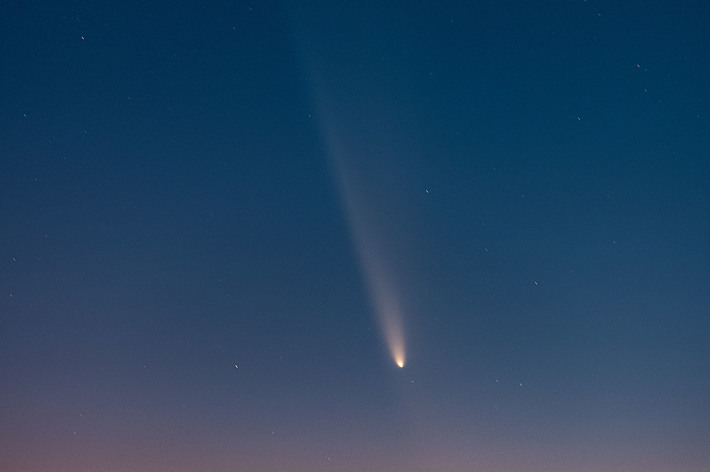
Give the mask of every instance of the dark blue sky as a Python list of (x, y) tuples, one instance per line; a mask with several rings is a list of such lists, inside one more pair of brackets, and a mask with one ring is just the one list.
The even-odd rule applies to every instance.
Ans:
[[(710, 8), (703, 1), (618, 2), (576, 0), (545, 2), (204, 2), (3, 2), (0, 33), (0, 471), (372, 471), (706, 471), (710, 460), (710, 60)], [(407, 354), (404, 369), (394, 365), (397, 350)]]

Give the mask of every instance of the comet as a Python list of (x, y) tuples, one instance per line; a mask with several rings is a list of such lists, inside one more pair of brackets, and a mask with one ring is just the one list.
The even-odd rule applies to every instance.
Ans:
[(321, 63), (318, 52), (319, 45), (309, 42), (308, 35), (299, 35), (297, 40), (302, 50), (301, 58), (308, 73), (315, 114), (307, 114), (317, 124), (329, 163), (334, 185), (338, 190), (342, 207), (359, 264), (362, 277), (366, 285), (371, 307), (384, 342), (394, 363), (400, 368), (404, 368), (406, 360), (404, 318), (401, 305), (400, 280), (395, 270), (399, 265), (397, 246), (403, 237), (394, 216), (404, 209), (392, 204), (398, 200), (396, 192), (398, 185), (390, 185), (393, 180), (399, 181), (402, 175), (396, 170), (387, 171), (387, 154), (395, 155), (400, 152), (386, 126), (380, 126), (378, 117), (374, 121), (370, 118), (382, 115), (379, 102), (372, 100), (372, 91), (368, 88), (360, 99), (355, 95), (343, 100), (343, 91), (337, 88), (341, 81), (328, 80), (326, 63)]
[(334, 125), (337, 121), (328, 113), (327, 107), (322, 107), (321, 112), (325, 125), (323, 129), (326, 139), (335, 180), (339, 189), (351, 236), (357, 253), (362, 275), (366, 284), (372, 307), (386, 346), (393, 361), (400, 368), (404, 368), (406, 361), (404, 327), (399, 290), (399, 281), (395, 273), (395, 262), (391, 258), (395, 251), (388, 244), (387, 235), (392, 229), (387, 217), (381, 210), (381, 202), (369, 192), (364, 190), (372, 188), (371, 182), (359, 172), (353, 170), (352, 165), (359, 162), (358, 154), (350, 150), (358, 146), (347, 146), (339, 135)]
[(371, 233), (365, 232), (361, 226), (356, 239), (360, 238), (361, 242), (359, 248), (360, 259), (363, 273), (379, 327), (388, 350), (393, 360), (400, 368), (404, 368), (406, 357), (404, 334), (404, 326), (399, 294), (397, 288), (396, 279), (392, 273), (391, 265), (379, 250), (381, 243), (377, 240), (373, 239)]

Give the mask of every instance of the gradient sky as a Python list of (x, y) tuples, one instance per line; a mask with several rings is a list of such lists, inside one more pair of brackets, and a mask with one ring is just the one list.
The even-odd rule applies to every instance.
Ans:
[[(229, 472), (654, 472), (707, 472), (710, 465), (710, 9), (704, 1), (622, 2), (592, 0), (457, 2), (452, 1), (166, 2), (10, 1), (0, 5), (0, 470), (11, 472)], [(385, 327), (400, 322), (407, 365), (395, 366)]]

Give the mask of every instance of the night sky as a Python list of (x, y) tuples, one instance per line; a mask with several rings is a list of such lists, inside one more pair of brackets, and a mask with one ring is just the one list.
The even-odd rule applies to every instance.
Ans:
[(708, 472), (710, 463), (710, 7), (705, 1), (351, 1), (9, 1), (0, 2), (0, 471), (14, 472), (433, 472)]

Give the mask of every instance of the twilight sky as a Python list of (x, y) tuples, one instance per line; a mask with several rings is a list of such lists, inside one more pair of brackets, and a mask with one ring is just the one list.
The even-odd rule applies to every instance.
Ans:
[(0, 3), (0, 470), (11, 472), (537, 472), (707, 472), (710, 465), (710, 87), (710, 7), (705, 1), (366, 1), (9, 1)]

